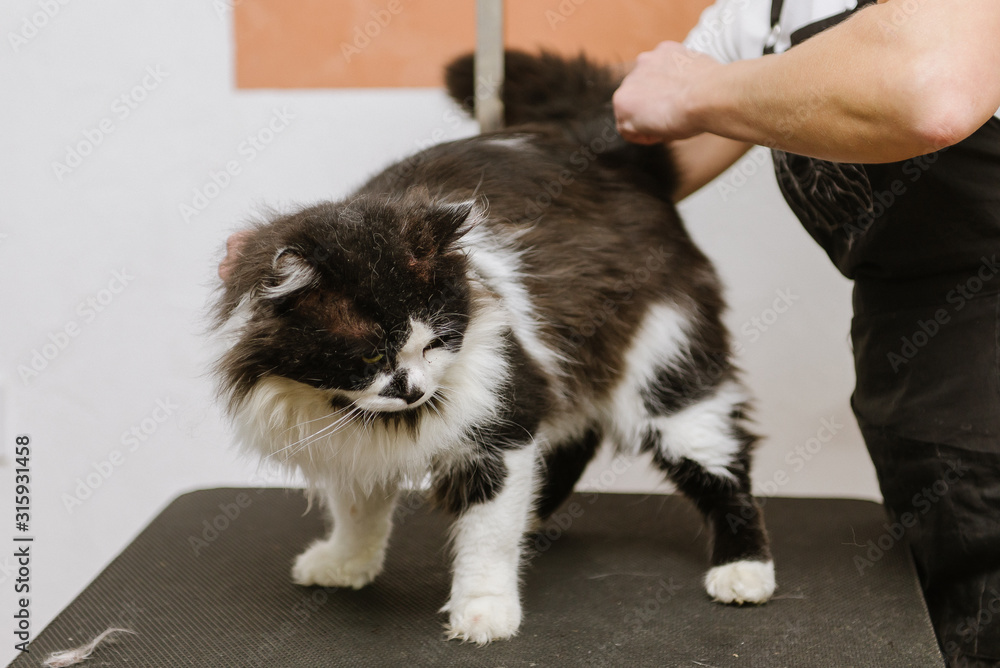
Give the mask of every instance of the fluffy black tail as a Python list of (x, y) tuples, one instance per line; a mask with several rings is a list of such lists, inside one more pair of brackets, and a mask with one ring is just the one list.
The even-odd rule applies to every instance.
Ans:
[[(621, 170), (635, 183), (657, 197), (672, 202), (677, 179), (668, 151), (662, 144), (643, 146), (627, 143), (616, 131), (611, 99), (623, 76), (609, 67), (598, 65), (581, 55), (575, 58), (564, 58), (544, 51), (537, 56), (518, 51), (508, 50), (505, 55), (505, 78), (501, 93), (505, 109), (505, 125), (509, 127), (527, 123), (556, 123), (576, 145), (590, 149), (602, 164)], [(458, 58), (447, 66), (445, 74), (446, 85), (450, 96), (470, 114), (474, 112), (476, 87), (472, 54)]]
[[(505, 54), (505, 75), (501, 93), (505, 112), (505, 124), (509, 126), (532, 122), (563, 121), (596, 115), (602, 108), (610, 109), (611, 98), (622, 77), (609, 67), (598, 65), (582, 55), (575, 58), (566, 58), (545, 52), (535, 55), (509, 49)], [(469, 54), (458, 58), (446, 66), (445, 83), (450, 96), (470, 114), (474, 112), (477, 81), (475, 77), (473, 56)]]

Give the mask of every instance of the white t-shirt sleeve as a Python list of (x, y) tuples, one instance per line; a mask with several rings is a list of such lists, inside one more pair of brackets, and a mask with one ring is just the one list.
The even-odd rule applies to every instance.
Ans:
[(688, 35), (684, 42), (686, 48), (706, 54), (723, 63), (727, 63), (761, 56), (770, 30), (770, 14), (771, 0), (717, 0), (714, 4), (705, 9), (695, 27)]

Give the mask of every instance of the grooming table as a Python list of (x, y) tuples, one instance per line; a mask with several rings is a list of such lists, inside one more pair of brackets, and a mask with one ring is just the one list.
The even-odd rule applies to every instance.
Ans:
[[(524, 620), (518, 637), (484, 647), (443, 640), (444, 615), (437, 612), (449, 595), (447, 516), (408, 496), (400, 505), (384, 573), (362, 591), (296, 587), (289, 580), (291, 559), (325, 530), (317, 507), (305, 515), (306, 503), (300, 490), (227, 488), (198, 491), (178, 497), (31, 643), (31, 655), (20, 655), (11, 666), (38, 666), (49, 652), (82, 645), (112, 625), (135, 630), (99, 647), (83, 666), (179, 667), (440, 666), (604, 666), (812, 668), (939, 668), (943, 665), (906, 546), (888, 542), (883, 509), (873, 502), (832, 499), (766, 498), (765, 512), (777, 566), (778, 591), (765, 606), (726, 606), (710, 602), (700, 582), (708, 565), (706, 535), (694, 506), (678, 496), (577, 493), (532, 540), (531, 556), (523, 571)], [(881, 537), (886, 550), (872, 551)], [(860, 574), (856, 556), (866, 561)]]

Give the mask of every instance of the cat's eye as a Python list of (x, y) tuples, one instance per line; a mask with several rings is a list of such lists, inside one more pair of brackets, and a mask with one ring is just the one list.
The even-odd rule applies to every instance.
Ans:
[(439, 348), (445, 346), (445, 340), (439, 337), (434, 339), (425, 346), (424, 350), (425, 352), (429, 350)]
[(374, 352), (372, 356), (368, 357), (363, 355), (361, 360), (367, 364), (373, 364), (378, 362), (383, 359), (384, 355), (378, 352)]

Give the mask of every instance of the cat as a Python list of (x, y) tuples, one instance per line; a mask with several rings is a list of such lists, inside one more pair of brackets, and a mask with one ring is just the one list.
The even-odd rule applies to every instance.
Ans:
[[(726, 603), (763, 603), (775, 590), (774, 571), (761, 511), (750, 492), (749, 467), (755, 437), (746, 427), (749, 397), (732, 362), (720, 284), (712, 265), (690, 240), (671, 202), (677, 180), (667, 148), (626, 144), (616, 132), (610, 101), (620, 76), (586, 59), (507, 52), (504, 94), (506, 129), (431, 147), (386, 169), (343, 200), (317, 204), (234, 233), (219, 271), (223, 284), (214, 319), (231, 344), (216, 363), (220, 393), (241, 442), (251, 451), (301, 472), (328, 511), (333, 531), (297, 556), (291, 574), (297, 584), (360, 588), (374, 580), (383, 566), (399, 489), (425, 486), (438, 505), (453, 514), (453, 584), (447, 604), (447, 637), (483, 644), (515, 635), (522, 619), (518, 580), (525, 537), (566, 499), (603, 439), (628, 453), (644, 453), (701, 510), (713, 531), (711, 566), (703, 581), (711, 598)], [(468, 55), (448, 65), (445, 78), (450, 95), (469, 112), (474, 105), (473, 59)]]

